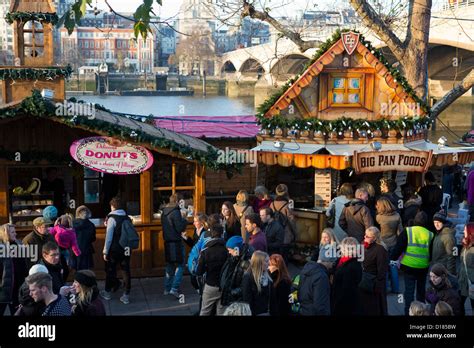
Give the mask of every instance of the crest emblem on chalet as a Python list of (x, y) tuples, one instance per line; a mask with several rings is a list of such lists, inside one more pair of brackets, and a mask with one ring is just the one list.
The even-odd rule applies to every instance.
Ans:
[(359, 42), (360, 34), (351, 31), (349, 32), (343, 33), (341, 34), (343, 45), (347, 53), (350, 55), (355, 51)]

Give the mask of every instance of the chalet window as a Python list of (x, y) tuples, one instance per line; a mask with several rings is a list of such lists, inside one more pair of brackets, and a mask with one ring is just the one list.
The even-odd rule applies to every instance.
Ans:
[(329, 102), (330, 106), (355, 107), (361, 107), (364, 103), (364, 74), (329, 74)]
[(40, 22), (36, 21), (29, 21), (24, 24), (23, 30), (24, 46), (24, 57), (41, 57), (44, 53), (44, 33), (43, 26)]
[(153, 174), (153, 188), (154, 194), (153, 199), (154, 211), (156, 212), (169, 202), (169, 197), (174, 193), (180, 193), (185, 201), (186, 209), (189, 205), (193, 205), (193, 198), (196, 186), (195, 181), (195, 164), (189, 162), (169, 159), (160, 161), (160, 163), (154, 167)]
[(84, 168), (84, 201), (86, 204), (99, 203), (101, 189), (103, 177), (103, 173), (92, 170), (88, 168)]

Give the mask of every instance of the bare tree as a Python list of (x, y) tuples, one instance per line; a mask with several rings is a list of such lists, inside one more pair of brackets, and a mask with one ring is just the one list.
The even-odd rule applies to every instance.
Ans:
[(178, 62), (176, 63), (180, 66), (185, 66), (187, 71), (193, 72), (194, 68), (198, 69), (200, 76), (206, 71), (207, 74), (212, 73), (209, 70), (216, 58), (214, 43), (211, 36), (210, 32), (204, 33), (195, 28), (190, 34), (191, 35), (180, 41), (176, 48), (176, 55)]

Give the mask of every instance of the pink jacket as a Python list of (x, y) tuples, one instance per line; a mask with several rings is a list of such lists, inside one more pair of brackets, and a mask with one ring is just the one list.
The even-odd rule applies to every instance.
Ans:
[(50, 234), (54, 237), (56, 242), (60, 247), (64, 249), (68, 249), (72, 248), (73, 252), (77, 256), (81, 255), (81, 252), (78, 246), (76, 234), (74, 229), (69, 229), (59, 225), (57, 225), (49, 229)]

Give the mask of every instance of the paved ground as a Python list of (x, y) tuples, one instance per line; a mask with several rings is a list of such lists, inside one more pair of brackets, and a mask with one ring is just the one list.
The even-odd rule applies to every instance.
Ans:
[[(164, 277), (133, 279), (130, 300), (130, 304), (125, 305), (118, 300), (121, 295), (120, 289), (110, 301), (105, 301), (107, 312), (110, 315), (174, 315), (178, 316), (183, 315), (192, 315), (198, 311), (199, 296), (191, 285), (189, 276), (184, 276), (181, 291), (183, 296), (179, 299), (169, 295), (163, 295), (164, 287)], [(388, 310), (390, 315), (403, 315), (404, 307), (401, 295), (393, 294), (388, 294)], [(295, 276), (298, 272), (298, 267), (290, 263), (290, 273)], [(466, 304), (466, 313), (472, 316), (472, 311), (470, 305)], [(404, 289), (403, 275), (401, 273), (400, 280), (400, 290)], [(99, 287), (103, 289), (103, 282), (99, 282)]]

